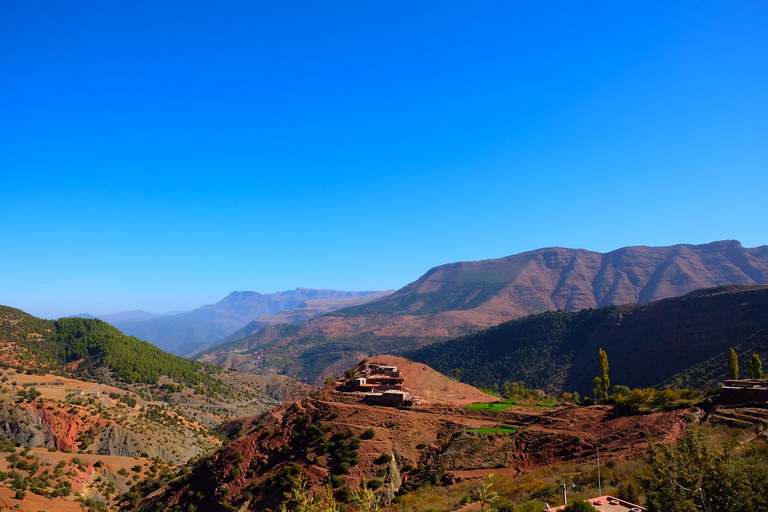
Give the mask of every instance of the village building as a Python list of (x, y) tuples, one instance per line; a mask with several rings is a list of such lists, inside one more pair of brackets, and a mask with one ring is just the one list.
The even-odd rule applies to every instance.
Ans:
[(405, 379), (402, 377), (395, 377), (379, 375), (371, 375), (366, 378), (366, 383), (377, 386), (377, 390), (403, 390)]
[(369, 375), (381, 375), (391, 377), (401, 377), (401, 372), (399, 371), (397, 366), (387, 366), (383, 365), (371, 364), (365, 372)]
[(396, 366), (389, 366), (373, 364), (336, 388), (339, 393), (364, 393), (363, 402), (370, 405), (375, 405), (396, 407), (403, 406), (412, 406), (417, 400), (409, 396), (405, 384), (405, 379)]
[[(594, 506), (599, 512), (647, 512), (647, 508), (616, 498), (612, 496), (605, 495), (600, 497), (586, 500)], [(566, 507), (566, 505), (547, 509), (542, 511), (543, 512), (563, 511)]]
[(365, 395), (364, 399), (364, 403), (371, 405), (377, 405), (394, 407), (403, 406), (409, 406), (413, 405), (413, 401), (409, 400), (405, 391), (395, 390), (388, 390), (381, 393), (373, 393)]
[(720, 392), (720, 403), (730, 405), (754, 402), (768, 402), (768, 380), (762, 379), (742, 379), (740, 380), (726, 380)]

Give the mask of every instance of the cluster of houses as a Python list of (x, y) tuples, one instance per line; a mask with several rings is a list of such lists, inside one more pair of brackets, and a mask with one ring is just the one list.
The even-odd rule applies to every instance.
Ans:
[(390, 406), (394, 407), (420, 405), (419, 400), (415, 397), (410, 396), (405, 386), (405, 380), (397, 366), (389, 366), (372, 363), (360, 371), (356, 375), (341, 386), (337, 387), (337, 391), (344, 393), (362, 393), (364, 404)]

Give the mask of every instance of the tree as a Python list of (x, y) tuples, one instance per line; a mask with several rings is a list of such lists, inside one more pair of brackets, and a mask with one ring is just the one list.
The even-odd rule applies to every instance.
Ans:
[(595, 386), (593, 392), (597, 401), (603, 401), (609, 397), (610, 380), (608, 375), (609, 367), (607, 354), (601, 347), (599, 350), (599, 368), (600, 374), (592, 380)]
[(751, 379), (762, 379), (764, 375), (763, 373), (761, 360), (758, 354), (754, 353), (750, 358), (748, 364), (749, 375)]
[(738, 357), (734, 349), (731, 347), (728, 358), (729, 378), (735, 380), (739, 378), (739, 370)]
[(597, 509), (593, 505), (586, 501), (581, 499), (578, 499), (565, 507), (564, 512), (597, 512)]
[(629, 387), (622, 385), (614, 385), (612, 392), (612, 397), (615, 399), (620, 399), (630, 395), (631, 391)]
[(366, 486), (364, 481), (362, 486), (352, 495), (351, 502), (362, 512), (377, 512), (380, 510), (379, 501), (372, 489)]
[(484, 510), (486, 504), (489, 504), (499, 497), (499, 494), (491, 489), (494, 485), (492, 480), (494, 475), (490, 473), (487, 478), (481, 481), (481, 486), (476, 489), (476, 501), (480, 501), (481, 505), (481, 511)]
[(688, 431), (684, 439), (676, 445), (658, 443), (650, 440), (648, 450), (650, 471), (638, 477), (647, 497), (648, 512), (702, 512), (744, 510), (768, 510), (768, 467), (765, 463), (768, 452), (768, 447), (760, 442), (745, 450), (724, 449), (716, 442), (709, 446), (699, 430), (694, 428)]
[(701, 485), (710, 455), (705, 446), (700, 431), (692, 428), (678, 445), (661, 444), (651, 439), (648, 446), (650, 473), (639, 477), (647, 498), (647, 506), (650, 512), (682, 512), (703, 511), (702, 490)]

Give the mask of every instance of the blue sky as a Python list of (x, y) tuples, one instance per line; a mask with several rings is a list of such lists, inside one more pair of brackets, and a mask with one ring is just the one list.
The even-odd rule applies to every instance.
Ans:
[(188, 309), (216, 301), (235, 289), (271, 292), (300, 286), (357, 290), (399, 288), (440, 263), (497, 257), (549, 246), (579, 247), (604, 252), (628, 245), (665, 245), (739, 238), (748, 247), (768, 244), (768, 2), (324, 2), (72, 1), (9, 0), (0, 3), (0, 168), (0, 220), (2, 224), (0, 302), (47, 318), (83, 312), (99, 314), (139, 308), (155, 312)]

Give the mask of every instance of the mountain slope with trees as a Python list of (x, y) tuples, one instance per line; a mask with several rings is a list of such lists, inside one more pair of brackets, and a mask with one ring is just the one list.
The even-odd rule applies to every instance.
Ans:
[(706, 387), (728, 378), (727, 353), (732, 346), (740, 356), (744, 367), (752, 353), (768, 356), (768, 286), (739, 287), (731, 286), (696, 291), (681, 297), (634, 305), (612, 306), (575, 312), (548, 312), (512, 321), (466, 336), (433, 344), (409, 353), (411, 357), (449, 375), (455, 369), (460, 370), (462, 380), (479, 387), (499, 388), (506, 381), (516, 381), (554, 393), (573, 391), (593, 396), (594, 378), (602, 374), (597, 355), (604, 349), (610, 362), (610, 383), (634, 387), (649, 387), (673, 380), (679, 386)]

